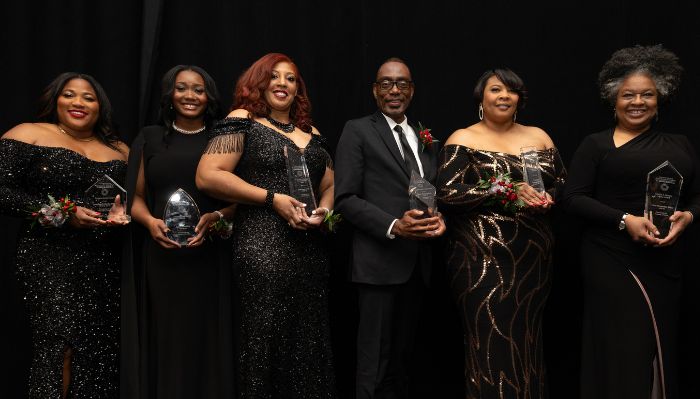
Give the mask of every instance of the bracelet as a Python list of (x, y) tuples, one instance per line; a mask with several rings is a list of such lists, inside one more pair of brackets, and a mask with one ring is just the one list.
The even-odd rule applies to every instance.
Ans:
[(325, 210), (325, 214), (329, 214), (330, 212), (330, 210), (326, 207), (319, 207), (319, 209), (321, 209)]
[(274, 207), (273, 206), (273, 202), (275, 193), (271, 190), (267, 190), (267, 193), (265, 198), (264, 205), (270, 208)]
[(218, 210), (214, 210), (213, 213), (217, 214), (219, 216), (219, 220), (220, 220), (224, 219), (224, 216), (222, 212)]

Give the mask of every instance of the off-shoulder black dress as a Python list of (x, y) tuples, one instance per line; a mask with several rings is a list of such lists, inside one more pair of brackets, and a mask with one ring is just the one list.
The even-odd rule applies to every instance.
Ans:
[[(119, 394), (119, 320), (120, 288), (119, 273), (123, 228), (74, 229), (67, 224), (57, 228), (30, 227), (32, 222), (26, 220), (19, 235), (15, 260), (16, 271), (25, 291), (24, 296), (32, 334), (33, 348), (29, 387), (29, 398), (60, 398), (62, 390), (64, 352), (72, 349), (71, 366), (71, 381), (68, 398), (117, 398)], [(33, 145), (10, 139), (1, 139), (0, 144), (0, 211), (5, 215), (25, 218), (30, 210), (36, 209), (48, 202), (48, 195), (58, 198), (68, 195), (80, 204), (91, 209), (91, 204), (83, 198), (85, 190), (105, 174), (123, 184), (127, 163), (120, 160), (97, 162), (69, 149)]]
[[(317, 230), (302, 231), (291, 228), (272, 208), (240, 204), (235, 213), (233, 238), (234, 266), (240, 300), (240, 398), (335, 398), (335, 388), (329, 332), (327, 295), (329, 271), (328, 252), (324, 236)], [(283, 153), (284, 146), (304, 152), (316, 198), (321, 179), (332, 163), (321, 136), (314, 134), (305, 149), (298, 149), (293, 141), (282, 134), (257, 122), (240, 118), (226, 118), (215, 127), (206, 152), (213, 153), (243, 152), (234, 173), (250, 184), (279, 193), (290, 193), (286, 163)]]
[[(542, 316), (550, 288), (552, 273), (552, 253), (554, 242), (549, 213), (524, 210), (516, 213), (509, 212), (496, 205), (486, 205), (491, 196), (486, 189), (478, 188), (477, 181), (508, 172), (513, 180), (523, 181), (521, 156), (506, 153), (478, 150), (459, 145), (446, 145), (441, 152), (437, 186), (440, 208), (446, 218), (448, 243), (446, 256), (452, 294), (460, 309), (465, 337), (465, 374), (467, 398), (545, 398), (547, 394), (542, 341)], [(556, 149), (538, 151), (540, 167), (546, 189), (555, 200), (563, 185), (566, 172)]]

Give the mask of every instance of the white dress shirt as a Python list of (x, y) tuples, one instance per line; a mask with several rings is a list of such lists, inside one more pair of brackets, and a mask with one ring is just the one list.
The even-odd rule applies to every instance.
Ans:
[[(382, 113), (388, 123), (402, 157), (404, 157), (403, 148), (400, 141), (399, 133), (394, 130), (395, 125), (401, 126), (407, 139), (408, 144), (413, 152), (415, 158), (418, 165), (421, 176), (424, 176), (423, 169), (418, 150), (419, 146), (418, 136), (408, 123), (407, 117), (400, 123), (396, 123), (393, 119)], [(395, 235), (391, 234), (391, 230), (398, 219), (395, 219), (389, 226), (386, 234), (387, 238), (394, 239)]]

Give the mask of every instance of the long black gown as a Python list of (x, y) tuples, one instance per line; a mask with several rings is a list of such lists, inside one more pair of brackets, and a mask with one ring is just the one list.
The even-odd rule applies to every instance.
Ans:
[[(692, 146), (685, 136), (667, 134), (650, 129), (616, 149), (613, 139), (613, 130), (608, 130), (586, 137), (574, 155), (564, 197), (568, 211), (585, 219), (587, 224), (581, 247), (581, 258), (584, 280), (584, 309), (583, 322), (581, 391), (583, 399), (649, 398), (656, 380), (655, 389), (668, 399), (677, 397), (676, 354), (675, 346), (680, 305), (682, 254), (689, 249), (683, 234), (673, 245), (663, 248), (654, 248), (633, 242), (628, 233), (617, 228), (623, 213), (642, 216), (644, 211), (647, 174), (668, 159), (684, 178), (682, 195), (678, 210), (691, 210), (696, 221), (700, 213), (700, 162)], [(655, 358), (658, 372), (654, 372)]]
[[(117, 398), (119, 394), (119, 317), (120, 291), (119, 274), (122, 228), (75, 229), (66, 224), (58, 228), (30, 227), (31, 222), (27, 219), (19, 234), (15, 262), (17, 274), (24, 288), (24, 296), (32, 334), (33, 347), (29, 386), (29, 398), (61, 398), (64, 356), (67, 349), (72, 349), (70, 398)], [(92, 207), (89, 201), (84, 199), (84, 192), (99, 178), (106, 174), (118, 182), (124, 182), (126, 163), (120, 160), (97, 162), (69, 149), (33, 145), (10, 139), (1, 139), (0, 144), (0, 211), (5, 215), (25, 218), (30, 210), (36, 209), (48, 202), (48, 195), (58, 198), (68, 195), (82, 206)]]
[[(305, 398), (335, 398), (335, 385), (331, 357), (327, 303), (327, 291), (329, 272), (327, 247), (323, 237), (318, 230), (304, 231), (295, 230), (271, 208), (251, 205), (239, 205), (235, 213), (233, 243), (235, 276), (240, 294), (240, 398)], [(211, 153), (243, 152), (234, 173), (249, 183), (279, 193), (290, 193), (283, 147), (297, 148), (289, 138), (257, 122), (240, 118), (226, 118), (216, 126), (207, 151)], [(320, 136), (314, 134), (304, 152), (313, 186), (316, 191), (324, 174), (331, 161)]]
[[(227, 252), (228, 242), (206, 239), (202, 245), (194, 248), (166, 249), (157, 244), (146, 231), (143, 249), (137, 260), (140, 292), (138, 305), (139, 313), (141, 385), (140, 398), (188, 399), (192, 398), (215, 399), (232, 397), (234, 384), (231, 321), (231, 287), (230, 256)], [(152, 215), (161, 219), (169, 196), (180, 187), (193, 197), (202, 214), (222, 208), (222, 204), (199, 191), (195, 184), (195, 173), (199, 160), (208, 140), (207, 132), (189, 135), (173, 131), (166, 135), (166, 129), (161, 126), (145, 127), (134, 141), (130, 157), (130, 168), (138, 169), (143, 158), (146, 189), (146, 202)], [(135, 315), (124, 315), (129, 319)]]
[[(485, 204), (490, 197), (489, 191), (477, 187), (477, 181), (499, 173), (510, 173), (512, 179), (522, 181), (522, 163), (519, 156), (505, 153), (477, 150), (462, 145), (446, 145), (441, 152), (438, 179), (438, 199), (448, 227), (447, 264), (452, 294), (460, 309), (465, 338), (465, 369), (467, 399), (508, 398), (543, 398), (547, 396), (542, 341), (542, 317), (551, 282), (552, 252), (554, 241), (548, 213), (522, 211), (514, 214), (492, 205)], [(562, 188), (566, 172), (556, 149), (538, 151), (543, 179), (548, 192), (556, 199), (556, 192)]]

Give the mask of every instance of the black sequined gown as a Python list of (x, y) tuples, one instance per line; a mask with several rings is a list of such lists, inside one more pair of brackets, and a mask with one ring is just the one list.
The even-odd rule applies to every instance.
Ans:
[[(19, 234), (15, 262), (17, 274), (25, 290), (25, 300), (32, 330), (33, 350), (29, 386), (29, 398), (61, 398), (64, 355), (66, 349), (72, 348), (70, 398), (117, 398), (119, 394), (118, 361), (119, 319), (119, 271), (122, 228), (74, 229), (67, 225), (57, 228), (31, 227), (27, 220)], [(47, 194), (58, 198), (67, 194), (82, 205), (81, 194), (105, 173), (120, 183), (125, 179), (126, 163), (122, 161), (96, 162), (68, 149), (33, 145), (10, 139), (1, 139), (0, 144), (0, 213), (25, 218), (29, 210), (38, 208), (48, 201)]]
[[(293, 398), (306, 399), (335, 397), (334, 373), (332, 368), (327, 305), (328, 267), (328, 255), (323, 236), (316, 230), (306, 232), (293, 229), (272, 209), (264, 206), (240, 205), (235, 213), (233, 242), (234, 262), (240, 295), (240, 398)], [(254, 185), (280, 193), (289, 193), (289, 185), (283, 147), (297, 148), (292, 140), (259, 123), (242, 118), (226, 118), (215, 126), (207, 153), (243, 152), (234, 173), (244, 180)], [(314, 134), (304, 151), (313, 187), (317, 190), (326, 168), (332, 164), (320, 136)]]
[[(477, 188), (477, 181), (499, 173), (510, 173), (512, 179), (523, 181), (522, 164), (519, 156), (504, 153), (476, 150), (460, 145), (446, 145), (440, 155), (440, 168), (438, 176), (438, 197), (448, 228), (447, 266), (452, 294), (460, 309), (465, 337), (465, 370), (467, 399), (511, 398), (530, 399), (546, 397), (545, 370), (542, 343), (542, 316), (551, 281), (553, 238), (548, 214), (528, 212), (509, 213), (498, 207), (483, 204), (489, 197), (487, 190)], [(565, 174), (558, 152), (552, 149), (539, 152), (541, 169), (545, 185), (552, 196), (562, 187)]]

